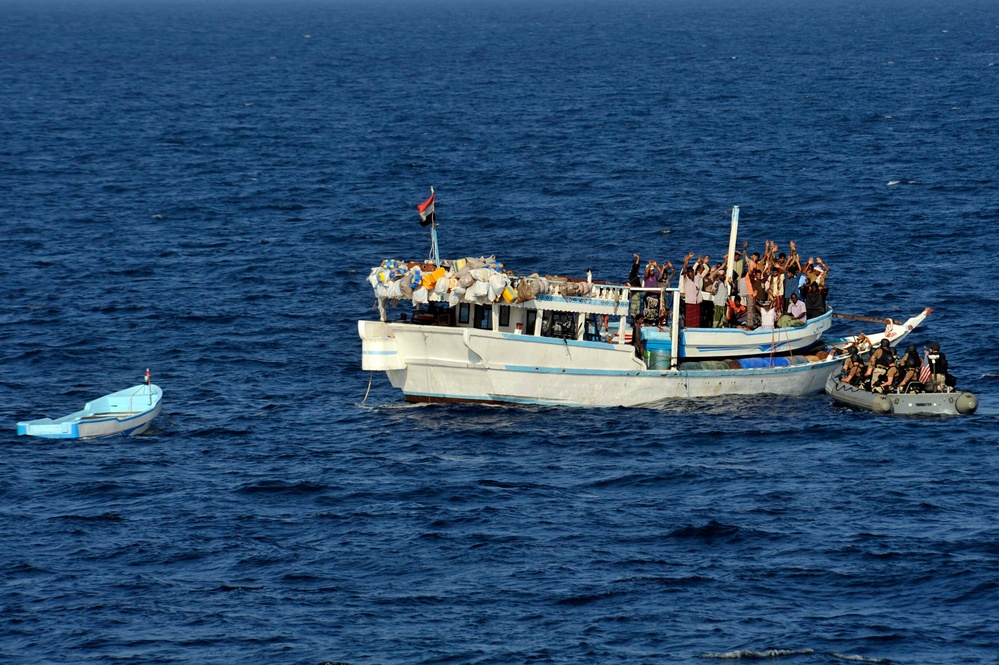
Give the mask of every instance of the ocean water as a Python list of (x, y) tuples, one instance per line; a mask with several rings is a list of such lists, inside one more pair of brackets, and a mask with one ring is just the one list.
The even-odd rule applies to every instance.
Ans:
[[(43, 663), (657, 663), (728, 660), (804, 663), (999, 663), (999, 435), (999, 378), (995, 252), (999, 246), (999, 4), (978, 0), (797, 2), (793, 0), (275, 1), (2, 0), (0, 15), (0, 663)], [(769, 238), (830, 264), (831, 305), (840, 312), (900, 318), (935, 309), (912, 341), (940, 340), (962, 387), (979, 395), (979, 413), (950, 421), (886, 418), (839, 408), (826, 397), (717, 399), (630, 410), (407, 405), (383, 376), (361, 372), (356, 320), (377, 316), (365, 277), (383, 258), (425, 258), (430, 242), (413, 209), (435, 186), (443, 256), (495, 255), (511, 269), (624, 281), (634, 252), (676, 264), (689, 251), (721, 257), (732, 205), (741, 206), (741, 236), (757, 249)], [(69, 413), (98, 396), (139, 382), (146, 367), (165, 392), (163, 413), (142, 437), (59, 442), (15, 436), (16, 421)], [(839, 332), (877, 329), (852, 322)]]

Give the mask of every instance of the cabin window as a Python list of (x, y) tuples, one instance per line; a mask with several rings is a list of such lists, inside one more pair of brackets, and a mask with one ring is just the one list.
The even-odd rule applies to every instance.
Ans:
[(576, 314), (569, 312), (557, 312), (545, 311), (542, 321), (542, 336), (563, 339), (575, 339), (576, 335)]
[(499, 327), (509, 327), (510, 323), (510, 306), (501, 306), (499, 316)]
[(492, 330), (492, 306), (475, 305), (473, 327), (479, 329), (488, 330)]
[(584, 339), (588, 341), (601, 341), (602, 339), (603, 316), (596, 314), (590, 314), (586, 316), (585, 322)]
[(469, 322), (470, 305), (466, 303), (460, 303), (458, 310), (458, 318), (459, 324), (468, 324)]
[(526, 320), (524, 326), (523, 334), (534, 336), (537, 317), (537, 310), (526, 310)]
[(453, 326), (454, 316), (452, 309), (447, 307), (446, 303), (434, 302), (427, 304), (425, 312), (413, 312), (413, 318), (414, 322), (419, 322), (441, 326)]

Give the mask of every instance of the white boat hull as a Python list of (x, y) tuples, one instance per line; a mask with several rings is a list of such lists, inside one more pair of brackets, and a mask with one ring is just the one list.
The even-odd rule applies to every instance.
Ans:
[(78, 438), (93, 438), (111, 435), (133, 436), (145, 432), (149, 427), (153, 419), (159, 415), (163, 406), (158, 401), (153, 409), (131, 417), (117, 417), (80, 422), (78, 429)]
[[(816, 344), (832, 324), (832, 310), (810, 321), (804, 326), (781, 328), (748, 330), (741, 328), (685, 328), (680, 331), (680, 358), (693, 359), (750, 357), (759, 355), (797, 352)], [(668, 329), (661, 332), (646, 327), (643, 331), (647, 348), (669, 353), (671, 349), (670, 333)]]
[[(361, 321), (359, 329), (364, 346), (362, 367), (371, 370), (385, 370), (392, 385), (402, 391), (409, 402), (469, 402), (597, 407), (650, 405), (667, 400), (700, 398), (727, 395), (807, 395), (821, 392), (829, 375), (838, 367), (838, 360), (832, 359), (787, 366), (740, 369), (649, 370), (635, 357), (631, 346), (527, 336), (472, 329)], [(391, 368), (380, 363), (386, 358)], [(516, 365), (507, 359), (519, 359)]]
[(865, 353), (878, 346), (882, 339), (887, 339), (894, 348), (904, 339), (932, 313), (932, 308), (925, 308), (921, 313), (902, 323), (896, 324), (892, 322), (887, 325), (884, 332), (868, 335), (851, 336), (836, 340), (827, 340), (826, 344), (844, 351), (854, 345), (860, 353)]
[(86, 404), (83, 410), (56, 419), (45, 418), (17, 423), (17, 434), (57, 439), (86, 439), (114, 435), (130, 436), (140, 434), (147, 430), (154, 418), (160, 414), (162, 406), (162, 391), (157, 385), (145, 385), (137, 386), (105, 396)]

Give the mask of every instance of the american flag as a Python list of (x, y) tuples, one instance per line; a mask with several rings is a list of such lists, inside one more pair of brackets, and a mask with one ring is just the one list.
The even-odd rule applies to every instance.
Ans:
[(931, 377), (931, 370), (929, 365), (924, 362), (921, 366), (919, 374), (919, 382), (924, 384), (928, 383)]

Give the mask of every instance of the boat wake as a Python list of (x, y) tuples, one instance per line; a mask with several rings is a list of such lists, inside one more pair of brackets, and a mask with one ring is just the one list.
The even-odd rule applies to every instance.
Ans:
[(388, 410), (401, 410), (420, 409), (435, 405), (429, 402), (414, 402), (392, 403), (384, 403), (378, 404), (374, 403), (356, 402), (355, 407), (369, 411)]
[(803, 396), (751, 395), (720, 395), (697, 400), (677, 401), (673, 399), (665, 399), (643, 404), (643, 407), (658, 411), (679, 414), (691, 414), (696, 413), (708, 415), (744, 414), (748, 409), (765, 409), (769, 411), (781, 412), (793, 405), (795, 400), (801, 400)]
[(748, 649), (717, 653), (710, 653), (701, 655), (700, 658), (727, 659), (742, 659), (746, 658), (755, 659), (769, 659), (788, 656), (807, 655), (815, 653), (814, 649), (783, 649), (770, 648), (760, 651)]
[[(712, 659), (771, 659), (791, 656), (810, 655), (820, 653), (811, 648), (797, 649), (789, 649), (770, 648), (762, 650), (747, 649), (724, 652), (702, 654), (699, 658)], [(858, 655), (846, 655), (835, 652), (825, 652), (828, 656), (841, 660), (853, 662), (887, 664), (892, 662), (888, 659), (866, 657)]]

